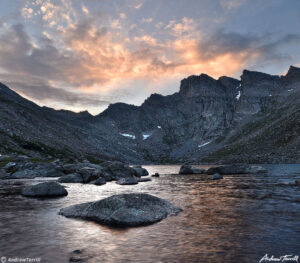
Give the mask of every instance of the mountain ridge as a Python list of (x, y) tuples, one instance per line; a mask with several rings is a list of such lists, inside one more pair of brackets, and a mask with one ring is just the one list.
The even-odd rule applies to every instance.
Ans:
[[(57, 110), (46, 107), (41, 107), (22, 97), (4, 85), (0, 83), (0, 115), (3, 120), (9, 119), (12, 115), (16, 117), (14, 124), (4, 120), (0, 126), (0, 153), (8, 152), (3, 143), (4, 137), (9, 143), (11, 151), (16, 150), (26, 154), (40, 155), (45, 153), (31, 149), (24, 149), (24, 144), (20, 144), (20, 139), (33, 143), (41, 143), (46, 147), (71, 154), (75, 158), (115, 159), (135, 163), (149, 163), (212, 162), (217, 163), (241, 161), (246, 162), (276, 162), (284, 160), (286, 162), (299, 162), (299, 140), (297, 136), (299, 128), (299, 106), (300, 68), (291, 66), (285, 76), (278, 76), (254, 71), (244, 70), (240, 80), (225, 76), (215, 79), (205, 74), (189, 76), (181, 81), (179, 91), (173, 94), (165, 96), (158, 94), (152, 94), (139, 106), (122, 103), (110, 104), (107, 109), (95, 116), (86, 111), (78, 113), (65, 110)], [(283, 140), (280, 146), (281, 152), (272, 149), (272, 140), (276, 145), (277, 139), (273, 135), (268, 133), (266, 143), (269, 153), (262, 150), (260, 155), (255, 152), (259, 148), (252, 146), (249, 141), (257, 139), (272, 126), (275, 135), (277, 130), (284, 130), (275, 118), (279, 118), (285, 127), (290, 127), (290, 131), (277, 136), (281, 137), (288, 136), (290, 140)], [(235, 152), (236, 145), (242, 145), (248, 153)], [(252, 125), (251, 131), (244, 130)], [(276, 152), (277, 156), (273, 156), (270, 152)], [(258, 124), (264, 119), (263, 125)], [(30, 118), (35, 120), (30, 124)], [(294, 121), (294, 128), (290, 123)]]

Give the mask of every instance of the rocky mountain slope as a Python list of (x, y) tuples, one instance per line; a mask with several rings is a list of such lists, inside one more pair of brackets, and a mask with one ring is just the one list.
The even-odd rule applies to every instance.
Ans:
[(118, 103), (110, 105), (105, 111), (94, 117), (87, 112), (75, 113), (68, 111), (61, 111), (39, 106), (23, 98), (2, 84), (0, 88), (0, 152), (17, 151), (26, 154), (70, 155), (77, 158), (116, 159), (137, 163), (155, 162), (162, 163), (189, 162), (193, 163), (204, 162), (223, 163), (242, 162), (254, 163), (283, 162), (300, 162), (300, 135), (300, 69), (292, 66), (285, 76), (274, 76), (258, 72), (244, 70), (240, 80), (227, 77), (222, 77), (216, 80), (204, 74), (189, 77), (181, 81), (179, 92), (168, 96), (153, 94), (140, 106)]

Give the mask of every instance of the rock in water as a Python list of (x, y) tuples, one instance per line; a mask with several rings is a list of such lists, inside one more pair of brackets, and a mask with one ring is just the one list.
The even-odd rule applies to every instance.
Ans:
[(206, 173), (212, 175), (216, 173), (223, 174), (241, 174), (260, 173), (266, 173), (267, 171), (264, 167), (260, 166), (249, 165), (243, 164), (234, 164), (232, 165), (228, 165), (216, 167), (213, 167), (207, 170)]
[(295, 180), (295, 185), (296, 185), (300, 186), (300, 180)]
[(148, 225), (155, 223), (165, 218), (169, 215), (175, 215), (182, 211), (182, 209), (173, 205), (167, 201), (147, 194), (134, 193), (132, 194), (124, 194), (112, 196), (99, 201), (80, 204), (67, 207), (60, 210), (59, 214), (71, 218), (79, 218), (97, 222), (101, 224), (122, 227), (130, 227)]
[(179, 174), (201, 174), (205, 172), (205, 170), (200, 168), (196, 168), (189, 165), (182, 165), (180, 169)]
[(64, 175), (57, 180), (58, 182), (63, 183), (83, 183), (83, 179), (81, 175), (77, 173), (72, 174)]
[(138, 177), (140, 177), (149, 175), (148, 171), (145, 169), (141, 167), (133, 167), (134, 171), (135, 170), (137, 178)]
[(24, 187), (21, 192), (22, 195), (28, 197), (53, 197), (64, 196), (68, 195), (68, 193), (65, 188), (56, 182), (46, 182), (35, 185), (29, 186)]
[(105, 178), (101, 177), (100, 177), (93, 183), (96, 185), (102, 185), (106, 184), (106, 182)]
[(116, 183), (120, 185), (133, 185), (138, 184), (139, 180), (137, 177), (126, 177), (128, 178), (123, 178), (119, 179)]
[(215, 174), (211, 177), (212, 180), (216, 180), (223, 179), (223, 176), (217, 173)]

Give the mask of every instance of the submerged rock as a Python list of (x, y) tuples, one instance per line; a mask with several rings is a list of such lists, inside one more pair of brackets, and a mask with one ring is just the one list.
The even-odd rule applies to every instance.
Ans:
[(147, 194), (134, 193), (132, 194), (124, 194), (112, 196), (99, 201), (80, 204), (67, 207), (60, 210), (59, 214), (71, 218), (79, 218), (94, 221), (102, 224), (121, 227), (130, 227), (148, 225), (155, 223), (165, 218), (169, 215), (175, 215), (181, 211), (182, 209), (173, 205), (167, 201)]
[(179, 174), (184, 174), (182, 175), (189, 174), (203, 174), (205, 171), (205, 169), (197, 168), (193, 167), (190, 165), (182, 165), (180, 169)]
[(22, 195), (28, 197), (53, 197), (64, 196), (68, 195), (68, 193), (65, 188), (56, 182), (46, 182), (35, 185), (29, 186), (24, 187), (21, 192)]
[(235, 164), (233, 165), (224, 165), (226, 166), (213, 167), (207, 170), (206, 173), (212, 175), (216, 173), (223, 174), (240, 174), (259, 173), (266, 173), (267, 171), (264, 167), (260, 166), (251, 165), (239, 164)]
[(216, 180), (223, 179), (223, 176), (218, 173), (214, 174), (211, 178), (212, 180)]

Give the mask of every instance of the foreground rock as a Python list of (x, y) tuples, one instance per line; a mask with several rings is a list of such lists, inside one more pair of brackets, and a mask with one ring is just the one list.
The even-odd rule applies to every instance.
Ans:
[(179, 174), (185, 175), (188, 174), (201, 174), (205, 173), (205, 169), (197, 168), (193, 167), (189, 165), (182, 165), (180, 169)]
[(46, 183), (41, 183), (36, 185), (28, 186), (24, 187), (21, 192), (22, 195), (28, 197), (56, 197), (69, 195), (65, 188), (56, 182), (44, 182)]
[(182, 209), (173, 205), (167, 201), (147, 194), (123, 194), (121, 195), (115, 195), (99, 201), (80, 204), (61, 209), (59, 214), (71, 218), (79, 218), (99, 222), (97, 223), (108, 225), (122, 227), (130, 227), (148, 225), (155, 223), (165, 218), (169, 215), (177, 215)]
[(211, 168), (206, 171), (206, 173), (212, 175), (217, 173), (222, 174), (242, 174), (261, 173), (266, 173), (267, 171), (264, 167), (260, 166), (250, 165), (246, 165), (242, 164), (240, 165), (230, 165), (215, 167)]

